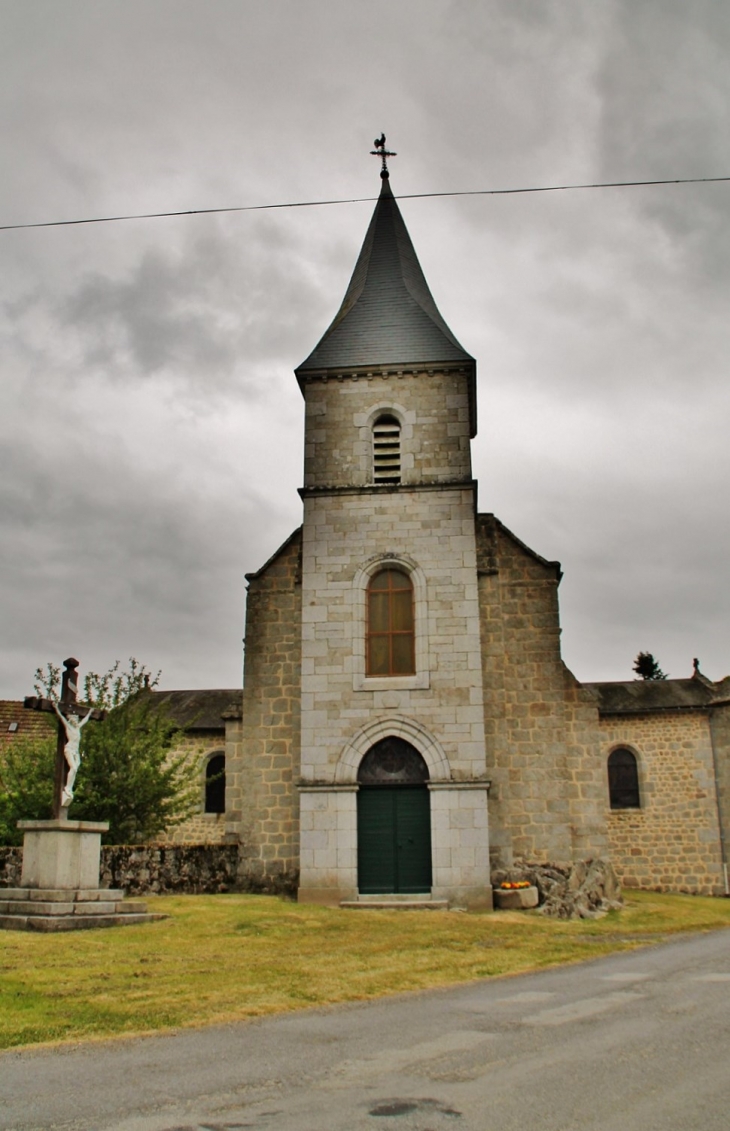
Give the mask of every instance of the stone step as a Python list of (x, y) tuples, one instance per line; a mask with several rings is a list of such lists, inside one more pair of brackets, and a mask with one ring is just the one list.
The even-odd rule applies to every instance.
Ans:
[(391, 899), (387, 897), (370, 897), (366, 899), (340, 901), (339, 907), (347, 909), (371, 910), (375, 909), (398, 910), (448, 910), (448, 900), (420, 899), (409, 898)]
[(156, 913), (134, 913), (92, 914), (80, 915), (76, 914), (43, 916), (44, 915), (10, 915), (0, 914), (0, 929), (17, 930), (32, 930), (42, 932), (48, 932), (133, 925), (154, 922), (168, 917), (164, 914)]
[(139, 901), (108, 900), (102, 901), (48, 901), (24, 899), (6, 900), (0, 898), (0, 915), (33, 915), (37, 916), (90, 915), (119, 914), (146, 913), (146, 903)]
[(76, 904), (72, 901), (52, 901), (32, 900), (26, 899), (9, 900), (0, 899), (0, 914), (5, 915), (64, 915), (73, 914)]
[(72, 902), (118, 901), (124, 898), (124, 889), (50, 889), (24, 887), (26, 888), (0, 888), (0, 901), (17, 900), (25, 901), (30, 900), (37, 900), (45, 902)]

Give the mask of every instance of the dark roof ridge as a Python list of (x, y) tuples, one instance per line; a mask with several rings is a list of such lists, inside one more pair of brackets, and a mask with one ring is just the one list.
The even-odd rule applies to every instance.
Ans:
[(242, 699), (242, 687), (237, 688), (183, 689), (163, 690), (155, 689), (148, 692), (154, 703), (165, 704), (174, 722), (187, 731), (224, 731), (224, 719), (231, 707), (236, 708)]
[(702, 710), (726, 705), (728, 701), (728, 687), (723, 685), (725, 681), (715, 684), (708, 680), (698, 680), (692, 677), (664, 680), (641, 680), (583, 682), (582, 686), (595, 693), (599, 700), (599, 712), (605, 714), (623, 714), (678, 710)]

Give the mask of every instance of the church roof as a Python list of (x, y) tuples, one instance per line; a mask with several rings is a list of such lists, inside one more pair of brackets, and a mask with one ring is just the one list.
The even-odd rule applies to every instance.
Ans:
[(149, 694), (155, 704), (164, 705), (175, 723), (187, 731), (225, 730), (223, 717), (231, 707), (238, 707), (242, 698), (242, 688), (235, 689), (216, 689), (153, 691)]
[(338, 313), (316, 347), (296, 371), (298, 377), (311, 371), (348, 370), (365, 367), (426, 365), (462, 363), (472, 368), (476, 363), (459, 343), (440, 314), (429, 289), (386, 174), (383, 178), (381, 191), (350, 282)]
[(727, 680), (716, 683), (696, 677), (683, 679), (651, 680), (635, 680), (623, 682), (599, 682), (582, 684), (597, 693), (599, 701), (599, 713), (604, 714), (638, 714), (648, 712), (695, 709), (723, 705), (728, 702)]

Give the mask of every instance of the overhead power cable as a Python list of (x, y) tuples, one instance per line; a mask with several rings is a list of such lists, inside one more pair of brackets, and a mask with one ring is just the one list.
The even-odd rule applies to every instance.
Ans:
[[(144, 219), (165, 218), (253, 211), (315, 207), (359, 203), (374, 202), (378, 197), (364, 197), (278, 203), (154, 212), (75, 219), (0, 225), (0, 231), (107, 223)], [(638, 181), (608, 182), (494, 189), (402, 194), (398, 196), (398, 200), (494, 195), (508, 195), (596, 189), (658, 186), (665, 185), (717, 183), (730, 181), (730, 176), (664, 179)]]

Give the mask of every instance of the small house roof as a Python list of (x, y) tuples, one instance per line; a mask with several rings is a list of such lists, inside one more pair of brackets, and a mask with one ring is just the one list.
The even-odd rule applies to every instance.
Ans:
[(0, 743), (11, 741), (16, 737), (37, 738), (46, 738), (53, 735), (56, 731), (56, 716), (45, 713), (24, 708), (23, 700), (0, 700)]

